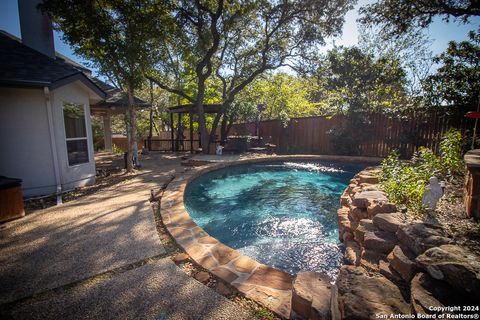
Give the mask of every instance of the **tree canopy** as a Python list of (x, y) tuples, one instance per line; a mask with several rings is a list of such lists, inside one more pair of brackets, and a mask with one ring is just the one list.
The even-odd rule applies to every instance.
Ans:
[(419, 28), (424, 28), (430, 25), (435, 17), (439, 17), (446, 21), (453, 19), (464, 23), (468, 22), (470, 18), (480, 16), (480, 2), (476, 0), (437, 0), (433, 1), (429, 0), (380, 0), (360, 8), (361, 17), (360, 22), (370, 25), (382, 25), (387, 31), (386, 36), (397, 36), (412, 29)]

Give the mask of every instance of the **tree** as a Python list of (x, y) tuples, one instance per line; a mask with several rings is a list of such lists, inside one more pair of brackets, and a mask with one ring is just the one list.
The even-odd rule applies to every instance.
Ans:
[(361, 25), (359, 29), (359, 40), (358, 46), (362, 52), (372, 55), (376, 60), (386, 57), (390, 60), (395, 60), (399, 62), (400, 66), (406, 73), (406, 87), (409, 98), (409, 109), (420, 108), (419, 98), (423, 93), (423, 81), (430, 75), (433, 64), (433, 54), (430, 48), (432, 40), (428, 38), (422, 30), (414, 29), (408, 31), (396, 37), (387, 37), (384, 29), (377, 26), (373, 26), (369, 27)]
[(74, 48), (74, 52), (89, 61), (105, 75), (114, 80), (127, 94), (129, 103), (127, 113), (127, 135), (129, 139), (127, 169), (128, 173), (133, 170), (133, 161), (138, 162), (136, 140), (136, 114), (134, 102), (135, 91), (141, 86), (144, 80), (144, 72), (154, 62), (153, 57), (158, 58), (155, 50), (158, 46), (157, 39), (161, 37), (167, 37), (169, 33), (167, 29), (171, 24), (168, 3), (155, 1), (143, 0), (130, 1), (126, 0), (81, 1), (69, 0), (45, 0), (42, 7), (53, 19), (55, 27), (63, 32), (64, 40)]
[(440, 17), (446, 21), (453, 19), (465, 23), (469, 22), (469, 19), (480, 15), (480, 2), (477, 0), (437, 0), (433, 1), (429, 0), (380, 0), (372, 4), (364, 6), (360, 10), (361, 17), (360, 21), (365, 24), (372, 25), (382, 25), (387, 31), (386, 36), (397, 36), (412, 29), (419, 28), (425, 28), (429, 26), (435, 17)]
[(435, 58), (435, 62), (441, 64), (436, 73), (430, 76), (425, 82), (426, 92), (425, 101), (427, 105), (436, 109), (440, 108), (453, 115), (457, 118), (463, 117), (467, 111), (476, 110), (480, 102), (480, 35), (472, 30), (469, 34), (469, 41), (455, 42), (450, 42), (446, 51)]
[[(188, 102), (193, 103), (197, 114), (204, 152), (209, 152), (207, 147), (214, 136), (220, 119), (227, 121), (225, 116), (232, 105), (237, 94), (264, 72), (288, 65), (312, 51), (317, 50), (317, 46), (324, 43), (324, 38), (340, 32), (344, 14), (350, 9), (353, 1), (313, 0), (279, 1), (255, 0), (220, 0), (207, 2), (208, 1), (179, 1), (176, 10), (177, 28), (175, 37), (176, 41), (165, 46), (169, 59), (160, 61), (151, 77), (161, 88), (178, 95)], [(211, 77), (216, 77), (222, 81), (222, 107), (213, 122), (211, 132), (207, 131), (204, 109), (204, 102), (207, 80)], [(195, 94), (189, 94), (175, 79), (178, 72), (188, 77), (186, 83), (195, 83)]]
[(337, 47), (329, 51), (317, 71), (316, 76), (323, 81), (317, 99), (325, 101), (330, 106), (332, 114), (340, 114), (347, 115), (346, 120), (342, 126), (336, 128), (331, 131), (331, 142), (339, 153), (354, 154), (358, 151), (358, 141), (368, 136), (370, 127), (365, 113), (378, 112), (390, 114), (396, 113), (406, 102), (405, 84), (406, 82), (404, 70), (400, 67), (400, 61), (387, 57), (376, 59), (370, 54), (363, 53), (358, 47)]

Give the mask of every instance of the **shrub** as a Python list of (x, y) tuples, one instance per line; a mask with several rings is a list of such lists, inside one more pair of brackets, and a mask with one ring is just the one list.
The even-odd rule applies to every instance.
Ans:
[(399, 153), (396, 149), (382, 161), (382, 169), (380, 175), (381, 185), (391, 201), (399, 205), (404, 205), (410, 210), (417, 213), (424, 211), (422, 202), (422, 198), (425, 188), (428, 184), (431, 177), (436, 176), (441, 179), (449, 178), (455, 173), (459, 172), (462, 168), (463, 144), (461, 133), (457, 130), (449, 130), (442, 138), (440, 145), (440, 156), (435, 155), (430, 149), (421, 147), (413, 156), (409, 162), (399, 160)]

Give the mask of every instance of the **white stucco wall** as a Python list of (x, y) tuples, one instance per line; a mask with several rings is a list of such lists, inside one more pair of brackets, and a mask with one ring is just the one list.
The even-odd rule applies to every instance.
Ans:
[[(95, 179), (95, 168), (94, 155), (93, 140), (91, 128), (91, 119), (88, 93), (81, 84), (75, 82), (52, 91), (52, 102), (56, 141), (57, 141), (57, 151), (61, 176), (62, 185), (64, 190), (69, 190), (79, 186), (94, 183)], [(89, 162), (72, 166), (69, 167), (68, 160), (63, 112), (63, 103), (71, 103), (80, 104), (85, 106), (85, 115), (88, 143)]]
[(42, 90), (36, 89), (24, 89), (0, 88), (0, 175), (23, 179), (22, 183), (24, 196), (30, 196), (55, 192), (55, 180), (52, 156), (50, 147), (48, 125), (44, 94)]
[[(23, 195), (27, 197), (50, 194), (56, 191), (56, 183), (53, 157), (52, 153), (45, 95), (43, 89), (0, 88), (0, 175), (22, 179)], [(95, 179), (95, 168), (90, 117), (89, 97), (86, 88), (78, 83), (72, 83), (50, 91), (56, 147), (62, 190), (68, 190), (78, 186), (93, 183)], [(63, 116), (63, 102), (82, 104), (85, 106), (85, 111), (89, 153), (89, 162), (69, 167), (67, 154)]]

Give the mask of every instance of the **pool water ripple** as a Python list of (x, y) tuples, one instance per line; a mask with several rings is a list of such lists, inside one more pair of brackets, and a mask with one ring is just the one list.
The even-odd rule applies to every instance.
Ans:
[(305, 270), (325, 272), (334, 280), (342, 259), (342, 248), (338, 238), (336, 211), (339, 205), (339, 197), (355, 173), (359, 172), (364, 166), (351, 164), (315, 162), (306, 163), (296, 162), (269, 163), (240, 165), (217, 170), (200, 176), (189, 184), (185, 193), (185, 206), (193, 220), (207, 232), (225, 244), (258, 261), (292, 274)]

